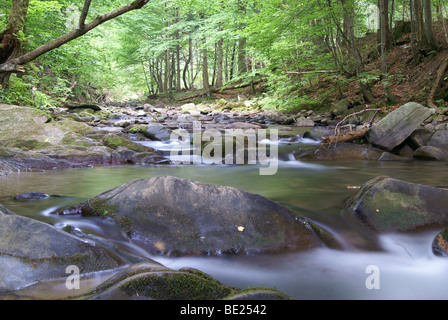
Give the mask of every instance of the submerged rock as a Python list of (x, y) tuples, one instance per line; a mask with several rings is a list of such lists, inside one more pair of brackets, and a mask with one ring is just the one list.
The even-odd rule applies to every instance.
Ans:
[(327, 146), (321, 145), (310, 147), (301, 148), (293, 152), (293, 154), (296, 160), (377, 160), (382, 156), (383, 151), (372, 147), (368, 145), (363, 145), (351, 143), (338, 143), (336, 144)]
[(359, 220), (376, 231), (381, 232), (406, 231), (412, 230), (420, 227), (446, 223), (448, 222), (448, 215), (446, 211), (448, 195), (448, 189), (421, 185), (402, 181), (387, 177), (382, 176), (371, 180), (364, 185), (357, 194), (348, 201), (347, 205)]
[(114, 218), (133, 240), (152, 253), (172, 255), (236, 253), (264, 253), (288, 250), (302, 250), (324, 246), (322, 239), (331, 239), (324, 230), (319, 229), (302, 216), (294, 216), (291, 211), (261, 196), (233, 188), (221, 186), (216, 186), (167, 176), (144, 180), (133, 180), (112, 190), (107, 191), (80, 205), (79, 210), (84, 215), (108, 216)]
[(73, 265), (77, 266), (81, 274), (98, 271), (115, 269), (128, 263), (113, 253), (97, 244), (85, 241), (44, 223), (14, 214), (0, 205), (0, 293), (19, 289), (34, 283), (46, 280), (67, 277), (66, 267)]
[(36, 200), (46, 199), (50, 197), (50, 195), (44, 193), (38, 192), (30, 192), (26, 193), (23, 193), (15, 196), (14, 199), (15, 200), (21, 201)]

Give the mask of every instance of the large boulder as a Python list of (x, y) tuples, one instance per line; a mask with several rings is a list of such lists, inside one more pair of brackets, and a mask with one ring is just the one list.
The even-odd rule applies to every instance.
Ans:
[(115, 269), (128, 264), (124, 260), (108, 250), (95, 243), (83, 240), (47, 224), (14, 214), (0, 205), (0, 292), (4, 292), (16, 290), (37, 282), (59, 278), (66, 278), (71, 274), (66, 272), (67, 267), (73, 265), (77, 266), (82, 274), (99, 271)]
[(391, 112), (385, 117), (373, 125), (367, 135), (369, 143), (377, 147), (390, 151), (403, 142), (432, 114), (431, 110), (418, 103), (410, 102)]
[(347, 205), (351, 212), (353, 212), (358, 219), (374, 230), (378, 232), (409, 231), (421, 227), (442, 224), (448, 222), (448, 214), (446, 210), (447, 206), (448, 189), (417, 184), (410, 183), (388, 177), (382, 176), (371, 180), (364, 185), (355, 196), (348, 200)]
[[(16, 172), (49, 170), (53, 169), (90, 166), (96, 164), (119, 164), (128, 163), (149, 164), (157, 164), (166, 160), (156, 154), (154, 150), (123, 137), (98, 130), (87, 124), (59, 116), (57, 121), (50, 121), (49, 116), (37, 109), (26, 107), (0, 104), (0, 176)], [(119, 147), (125, 147), (137, 153), (130, 158), (123, 156), (115, 149)]]
[(84, 138), (83, 135), (93, 130), (91, 127), (86, 124), (67, 119), (55, 122), (50, 122), (50, 117), (43, 112), (33, 108), (11, 105), (0, 104), (0, 141), (3, 146), (8, 147), (12, 147), (24, 150), (36, 150), (53, 146), (56, 146), (79, 140), (77, 145), (92, 145), (92, 141)]
[[(138, 243), (151, 253), (171, 255), (237, 253), (264, 253), (315, 248), (323, 245), (321, 238), (332, 239), (325, 231), (318, 228), (304, 217), (296, 216), (289, 210), (261, 196), (230, 187), (215, 186), (168, 176), (162, 176), (146, 180), (133, 180), (123, 185), (103, 193), (78, 206), (78, 211), (85, 215), (109, 216), (115, 219), (130, 236), (134, 242)], [(67, 211), (73, 214), (73, 209)]]

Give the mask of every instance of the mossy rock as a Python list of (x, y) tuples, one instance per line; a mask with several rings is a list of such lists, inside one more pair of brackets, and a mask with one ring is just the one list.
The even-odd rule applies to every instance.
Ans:
[(226, 286), (211, 276), (199, 270), (192, 268), (183, 268), (177, 271), (169, 269), (162, 265), (152, 262), (144, 262), (134, 265), (132, 265), (122, 270), (95, 289), (91, 294), (86, 297), (90, 300), (224, 300), (243, 300), (247, 299), (256, 300), (290, 300), (288, 296), (276, 290), (267, 288), (250, 288), (241, 290), (237, 288)]
[(89, 147), (94, 146), (99, 144), (97, 143), (96, 143), (92, 140), (83, 136), (73, 132), (68, 132), (70, 133), (65, 134), (63, 140), (62, 138), (61, 143), (62, 145), (71, 146), (78, 146)]
[(272, 253), (303, 250), (324, 246), (328, 243), (325, 229), (317, 232), (315, 226), (311, 226), (306, 218), (293, 213), (288, 209), (258, 195), (233, 188), (221, 186), (215, 186), (169, 176), (167, 177), (157, 177), (148, 180), (138, 179), (103, 193), (89, 200), (84, 206), (86, 212), (91, 210), (94, 215), (107, 215), (126, 227), (125, 231), (135, 241), (149, 252), (156, 254), (180, 256), (190, 254), (220, 254), (224, 253), (243, 254)]
[(248, 288), (243, 290), (237, 291), (232, 295), (225, 298), (225, 300), (291, 300), (291, 298), (285, 294), (277, 290), (269, 288), (259, 287), (254, 287), (252, 288)]
[(114, 150), (121, 146), (133, 151), (138, 152), (154, 152), (154, 149), (147, 147), (129, 140), (122, 137), (118, 135), (108, 135), (103, 138), (103, 141), (104, 145)]
[(148, 131), (148, 127), (146, 126), (134, 126), (128, 130), (129, 133), (136, 134), (141, 134), (145, 137), (151, 139), (149, 140), (154, 140), (159, 141), (160, 139), (155, 136), (156, 135)]
[(347, 201), (347, 206), (359, 220), (377, 232), (409, 231), (422, 227), (443, 224), (448, 222), (448, 215), (446, 215), (446, 200), (448, 196), (448, 189), (421, 185), (398, 180), (388, 177), (382, 176), (371, 180), (364, 185), (357, 194)]
[(141, 273), (128, 277), (116, 284), (111, 286), (106, 285), (108, 289), (90, 298), (97, 300), (112, 300), (116, 299), (125, 300), (143, 299), (148, 300), (215, 300), (222, 299), (231, 293), (231, 289), (215, 280), (211, 280), (188, 272), (170, 270), (156, 271)]
[(13, 143), (12, 146), (12, 147), (17, 148), (24, 150), (31, 150), (42, 149), (50, 146), (51, 144), (47, 142), (43, 141), (35, 140), (36, 139), (31, 139), (29, 140), (19, 140)]

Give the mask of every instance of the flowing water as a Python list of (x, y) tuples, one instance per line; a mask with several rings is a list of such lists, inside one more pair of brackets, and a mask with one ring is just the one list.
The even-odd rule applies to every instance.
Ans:
[[(344, 212), (344, 201), (355, 193), (360, 186), (374, 177), (385, 175), (411, 182), (430, 185), (448, 185), (448, 162), (388, 162), (366, 161), (332, 162), (300, 162), (288, 158), (288, 152), (298, 145), (286, 145), (281, 148), (281, 160), (277, 174), (270, 176), (261, 176), (257, 165), (233, 165), (125, 166), (111, 166), (22, 174), (1, 178), (0, 203), (15, 213), (45, 222), (60, 228), (71, 226), (77, 230), (105, 239), (119, 248), (153, 259), (170, 268), (194, 267), (211, 275), (225, 284), (242, 288), (260, 286), (275, 288), (297, 299), (448, 299), (448, 259), (434, 256), (431, 251), (432, 240), (442, 228), (428, 229), (410, 233), (395, 233), (373, 236), (361, 227)], [(312, 220), (334, 234), (344, 246), (344, 251), (322, 248), (305, 252), (274, 255), (246, 256), (208, 256), (170, 257), (151, 256), (130, 242), (114, 225), (103, 219), (60, 216), (52, 214), (58, 208), (79, 203), (100, 193), (134, 179), (147, 179), (163, 175), (169, 175), (212, 184), (230, 186), (259, 194), (288, 207)], [(28, 294), (38, 298), (59, 296), (62, 285), (49, 282), (25, 289)], [(33, 191), (65, 196), (30, 202), (13, 201), (12, 197), (20, 193)], [(366, 272), (368, 266), (377, 266), (379, 273), (379, 289), (368, 289), (366, 285), (370, 273)], [(93, 286), (111, 276), (110, 272), (97, 275), (90, 280)], [(171, 147), (160, 142), (158, 148)]]

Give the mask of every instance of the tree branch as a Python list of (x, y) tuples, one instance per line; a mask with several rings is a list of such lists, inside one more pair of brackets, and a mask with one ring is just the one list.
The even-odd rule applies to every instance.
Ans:
[[(98, 26), (123, 14), (133, 10), (140, 9), (150, 1), (148, 0), (134, 0), (136, 1), (97, 17), (92, 21), (82, 27), (69, 32), (19, 57), (10, 60), (0, 65), (0, 72), (11, 72), (9, 71), (3, 71), (6, 64), (16, 65), (23, 65), (56, 48), (85, 34)], [(83, 11), (88, 11), (88, 4), (91, 0), (86, 0)], [(81, 17), (79, 22), (82, 22)]]
[(362, 138), (365, 134), (370, 129), (371, 121), (368, 126), (356, 131), (349, 131), (351, 132), (341, 134), (339, 129), (340, 125), (344, 122), (350, 117), (371, 111), (376, 111), (374, 118), (376, 113), (382, 110), (381, 108), (370, 109), (368, 108), (357, 112), (355, 112), (344, 117), (341, 121), (336, 124), (334, 131), (334, 135), (327, 137), (321, 141), (322, 144), (335, 144), (339, 142), (348, 142)]
[(91, 0), (85, 0), (84, 4), (83, 9), (80, 16), (78, 26), (79, 29), (81, 29), (84, 27), (86, 18), (90, 8)]

